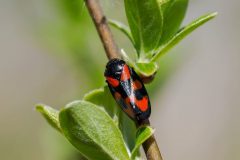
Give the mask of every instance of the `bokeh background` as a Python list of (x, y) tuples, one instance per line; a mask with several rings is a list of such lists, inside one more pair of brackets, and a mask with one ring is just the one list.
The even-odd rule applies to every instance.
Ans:
[[(100, 86), (104, 83), (102, 74), (107, 60), (97, 34), (84, 6), (76, 0), (71, 3), (67, 0), (20, 0), (0, 0), (0, 131), (0, 160), (74, 160), (79, 158), (75, 149), (60, 135), (48, 125), (34, 109), (34, 105), (40, 102), (45, 103), (59, 109), (72, 100), (80, 99), (84, 93)], [(219, 14), (217, 18), (203, 26), (182, 42), (167, 55), (160, 60), (160, 69), (153, 84), (147, 87), (151, 90), (153, 111), (151, 119), (163, 156), (167, 160), (240, 160), (240, 30), (239, 11), (240, 1), (236, 0), (227, 1), (221, 0), (191, 0), (184, 24), (205, 13), (218, 10)], [(108, 17), (126, 22), (122, 1), (118, 0), (100, 0)], [(132, 54), (133, 50), (128, 40), (120, 33), (113, 29), (114, 34), (119, 46)]]

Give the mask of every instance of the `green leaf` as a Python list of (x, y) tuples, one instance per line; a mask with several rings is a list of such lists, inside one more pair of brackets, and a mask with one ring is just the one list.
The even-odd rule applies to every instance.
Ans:
[(127, 146), (130, 151), (134, 148), (135, 144), (135, 138), (136, 128), (135, 124), (122, 110), (117, 104), (113, 98), (107, 86), (105, 86), (105, 87), (91, 91), (91, 92), (85, 95), (83, 99), (86, 101), (92, 102), (98, 106), (103, 107), (106, 112), (112, 117), (115, 122), (119, 127), (122, 133), (124, 139)]
[(153, 75), (157, 72), (158, 68), (158, 65), (154, 62), (148, 62), (142, 63), (138, 62), (140, 63), (136, 63), (134, 66), (135, 71), (140, 75), (147, 77), (149, 77)]
[(61, 129), (58, 118), (59, 114), (59, 111), (52, 108), (48, 106), (42, 104), (38, 104), (37, 106), (36, 104), (36, 110), (40, 112), (50, 125), (54, 128), (60, 132), (62, 132)]
[(98, 106), (89, 102), (83, 101), (76, 101), (69, 104), (61, 111), (59, 115), (59, 119), (62, 130), (64, 134), (71, 143), (85, 156), (90, 160), (119, 160), (121, 159), (128, 160), (130, 159), (126, 148), (120, 131), (115, 124), (109, 115), (102, 109)]
[(119, 127), (120, 129), (125, 142), (130, 152), (131, 151), (132, 151), (135, 145), (136, 138), (135, 135), (137, 130), (136, 127), (135, 122), (132, 120), (120, 109), (119, 118)]
[(188, 25), (183, 28), (173, 37), (165, 44), (159, 49), (159, 52), (152, 57), (151, 62), (156, 62), (157, 59), (172, 48), (173, 47), (185, 37), (196, 29), (200, 26), (202, 25), (213, 18), (217, 15), (216, 11), (215, 13), (208, 14), (201, 17), (197, 19)]
[(102, 107), (109, 115), (111, 117), (114, 119), (116, 119), (119, 113), (119, 108), (116, 103), (111, 94), (107, 86), (103, 87), (99, 89), (96, 89), (84, 95), (83, 100), (96, 104), (98, 106)]
[(163, 13), (163, 27), (161, 40), (159, 42), (159, 46), (166, 42), (168, 40), (175, 35), (176, 32), (178, 31), (183, 20), (184, 19), (188, 4), (188, 0), (158, 0)]
[(120, 22), (113, 20), (108, 20), (108, 23), (112, 26), (121, 31), (128, 37), (131, 42), (132, 42), (133, 46), (135, 46), (133, 38), (130, 31), (130, 28), (124, 24)]
[(154, 132), (154, 130), (149, 126), (145, 126), (141, 127), (138, 129), (136, 137), (137, 137), (136, 140), (136, 144), (131, 154), (131, 159), (135, 159), (136, 155), (137, 157), (137, 152), (142, 144), (143, 143), (150, 137), (151, 137)]
[(125, 6), (125, 10), (128, 21), (133, 38), (135, 43), (135, 47), (139, 55), (140, 53), (142, 57), (143, 57), (147, 55), (151, 52), (158, 47), (158, 45), (161, 35), (162, 31), (163, 19), (161, 11), (159, 6), (157, 0), (124, 0)]

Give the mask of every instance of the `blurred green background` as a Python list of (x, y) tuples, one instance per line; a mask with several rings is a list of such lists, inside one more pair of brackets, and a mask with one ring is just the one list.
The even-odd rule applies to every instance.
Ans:
[[(36, 103), (42, 102), (59, 109), (72, 100), (80, 99), (83, 94), (104, 84), (103, 73), (107, 60), (94, 27), (84, 5), (77, 0), (68, 1), (64, 0), (38, 0), (0, 0), (0, 104), (1, 108), (0, 117), (0, 160), (73, 160), (78, 159), (77, 153), (61, 135), (52, 129), (34, 109)], [(156, 136), (164, 158), (168, 160), (240, 160), (240, 44), (240, 23), (239, 19), (240, 13), (239, 7), (240, 1), (234, 0), (229, 1), (217, 0), (191, 0), (184, 24), (207, 12), (218, 11), (219, 15), (216, 19), (208, 23), (199, 29), (175, 48), (166, 56), (161, 59), (159, 71), (156, 76), (156, 80), (148, 87), (151, 91), (151, 98), (153, 109), (151, 120), (153, 126), (156, 130)], [(102, 5), (108, 17), (126, 22), (122, 0), (101, 0)], [(127, 38), (113, 28), (114, 35), (120, 48), (124, 48), (129, 53), (133, 53), (133, 49)]]

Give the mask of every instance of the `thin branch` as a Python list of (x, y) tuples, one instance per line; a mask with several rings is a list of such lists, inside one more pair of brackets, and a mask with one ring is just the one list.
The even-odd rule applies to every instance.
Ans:
[[(151, 137), (146, 140), (143, 144), (143, 148), (147, 158), (147, 160), (163, 160), (161, 155), (160, 150), (157, 143), (155, 138), (153, 134)], [(149, 120), (146, 120), (141, 122), (135, 125), (137, 125), (137, 127), (148, 125), (149, 127), (150, 125), (150, 124)]]
[[(90, 14), (95, 25), (102, 42), (103, 45), (108, 59), (119, 58), (121, 58), (118, 48), (114, 40), (106, 19), (100, 6), (98, 0), (85, 0), (86, 5)], [(147, 158), (149, 160), (162, 160), (162, 158), (156, 141), (154, 137), (154, 135), (153, 135), (143, 143), (143, 147)], [(150, 125), (149, 120), (145, 121), (138, 124), (137, 125), (138, 127), (142, 125)]]
[(113, 38), (112, 34), (108, 25), (107, 20), (103, 13), (101, 8), (98, 2), (98, 0), (85, 0), (86, 5), (90, 14), (95, 25), (102, 42), (107, 56), (110, 59), (117, 58), (121, 58), (118, 48)]

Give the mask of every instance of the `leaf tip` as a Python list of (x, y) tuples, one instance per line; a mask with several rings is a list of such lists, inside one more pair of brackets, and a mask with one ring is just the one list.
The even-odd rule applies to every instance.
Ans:
[(214, 12), (213, 11), (212, 16), (214, 16), (214, 17), (218, 15), (218, 12)]
[(218, 12), (212, 12), (214, 13), (210, 13), (208, 16), (209, 19), (211, 19), (215, 18), (218, 14)]
[(52, 127), (56, 129), (61, 133), (61, 128), (59, 123), (58, 118), (59, 111), (52, 108), (51, 107), (44, 104), (36, 104), (35, 107), (36, 111), (38, 111), (47, 121)]
[(44, 111), (44, 107), (47, 105), (41, 104), (36, 104), (35, 106), (35, 110), (41, 113)]

